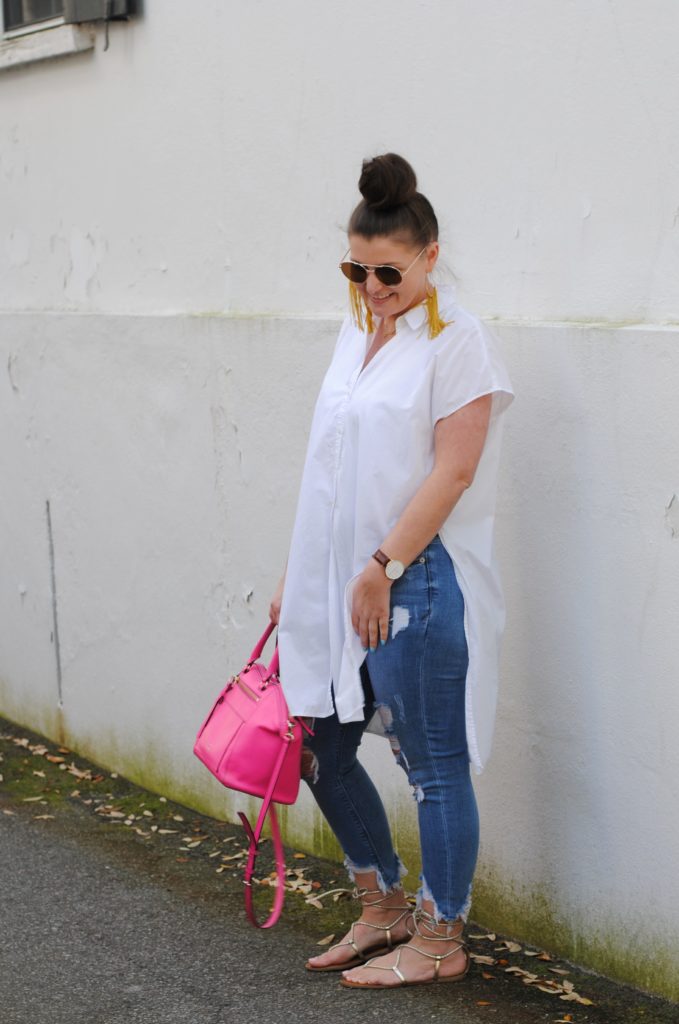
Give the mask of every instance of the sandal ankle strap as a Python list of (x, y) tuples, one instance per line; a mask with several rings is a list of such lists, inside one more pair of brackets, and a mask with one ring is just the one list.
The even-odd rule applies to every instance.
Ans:
[[(403, 892), (402, 889), (398, 889), (394, 888), (385, 892), (379, 889), (375, 890), (370, 890), (363, 888), (354, 887), (351, 894), (351, 899), (358, 900), (366, 907), (381, 907), (385, 900), (392, 896), (397, 892)], [(412, 909), (409, 904), (402, 907), (383, 908), (386, 909)], [(373, 900), (369, 900), (364, 897), (377, 896), (378, 898)]]
[(412, 920), (415, 931), (413, 933), (428, 941), (454, 942), (458, 944), (456, 948), (466, 948), (467, 944), (463, 937), (464, 929), (464, 922), (462, 922), (458, 934), (427, 934), (423, 933), (420, 926), (422, 925), (430, 932), (435, 932), (436, 929), (443, 927), (447, 929), (455, 927), (458, 922), (456, 921), (450, 923), (437, 921), (435, 917), (420, 907), (414, 910)]

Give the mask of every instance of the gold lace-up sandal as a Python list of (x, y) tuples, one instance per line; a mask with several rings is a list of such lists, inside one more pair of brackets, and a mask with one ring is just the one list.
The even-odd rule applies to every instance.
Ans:
[[(347, 960), (325, 966), (317, 966), (308, 961), (305, 965), (308, 971), (323, 972), (336, 972), (348, 970), (354, 967), (364, 965), (369, 958), (384, 955), (402, 943), (410, 940), (411, 935), (408, 929), (404, 938), (394, 939), (392, 929), (415, 912), (412, 906), (406, 904), (389, 908), (397, 915), (387, 924), (376, 924), (360, 919), (352, 924), (348, 939), (329, 947), (328, 952), (345, 946), (353, 950), (354, 956)], [(351, 899), (360, 900), (364, 907), (381, 907), (388, 898), (393, 895), (393, 890), (385, 894), (379, 889), (373, 890), (354, 888)], [(382, 934), (379, 941), (362, 949), (358, 945), (355, 938), (355, 929), (357, 925), (374, 930)], [(371, 897), (379, 897), (376, 899), (368, 899)]]
[[(462, 937), (463, 927), (457, 935), (450, 934), (442, 935), (435, 933), (441, 926), (432, 915), (419, 908), (412, 915), (414, 930), (411, 941), (417, 937), (429, 942), (455, 943), (453, 948), (442, 954), (431, 953), (412, 944), (404, 945), (400, 943), (394, 964), (385, 967), (374, 963), (375, 955), (362, 966), (375, 971), (389, 972), (396, 975), (398, 981), (394, 983), (375, 981), (358, 982), (345, 978), (341, 979), (341, 984), (345, 987), (379, 989), (396, 988), (442, 982), (457, 982), (463, 980), (469, 971), (470, 959), (465, 942)], [(434, 962), (433, 977), (409, 981), (401, 969), (401, 959), (406, 948)], [(465, 954), (465, 965), (463, 970), (451, 975), (440, 975), (441, 963), (462, 949)]]

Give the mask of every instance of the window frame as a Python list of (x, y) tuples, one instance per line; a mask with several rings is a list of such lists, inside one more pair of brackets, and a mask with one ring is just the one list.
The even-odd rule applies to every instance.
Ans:
[[(8, 40), (39, 31), (62, 26), (66, 23), (63, 9), (61, 15), (51, 17), (51, 18), (36, 20), (25, 25), (9, 28), (5, 28), (5, 7), (4, 2), (0, 6), (0, 23), (2, 27), (1, 37)], [(62, 1), (62, 8), (66, 6)]]

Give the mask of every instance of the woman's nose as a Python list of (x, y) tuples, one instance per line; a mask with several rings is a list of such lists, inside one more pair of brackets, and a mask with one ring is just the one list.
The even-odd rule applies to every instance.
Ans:
[(367, 276), (365, 284), (367, 289), (370, 294), (375, 294), (380, 292), (384, 287), (381, 281), (377, 277), (373, 269), (367, 271)]

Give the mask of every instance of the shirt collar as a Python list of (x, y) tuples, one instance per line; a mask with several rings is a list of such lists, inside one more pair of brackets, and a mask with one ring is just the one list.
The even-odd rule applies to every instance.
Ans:
[[(425, 301), (413, 307), (397, 318), (397, 324), (403, 319), (412, 330), (419, 330), (427, 319), (427, 311)], [(450, 312), (455, 303), (455, 294), (454, 289), (450, 286), (445, 284), (438, 287), (439, 312), (443, 315)]]
[(426, 308), (424, 302), (413, 307), (397, 318), (397, 323), (403, 319), (412, 330), (417, 330), (424, 322), (426, 318)]

